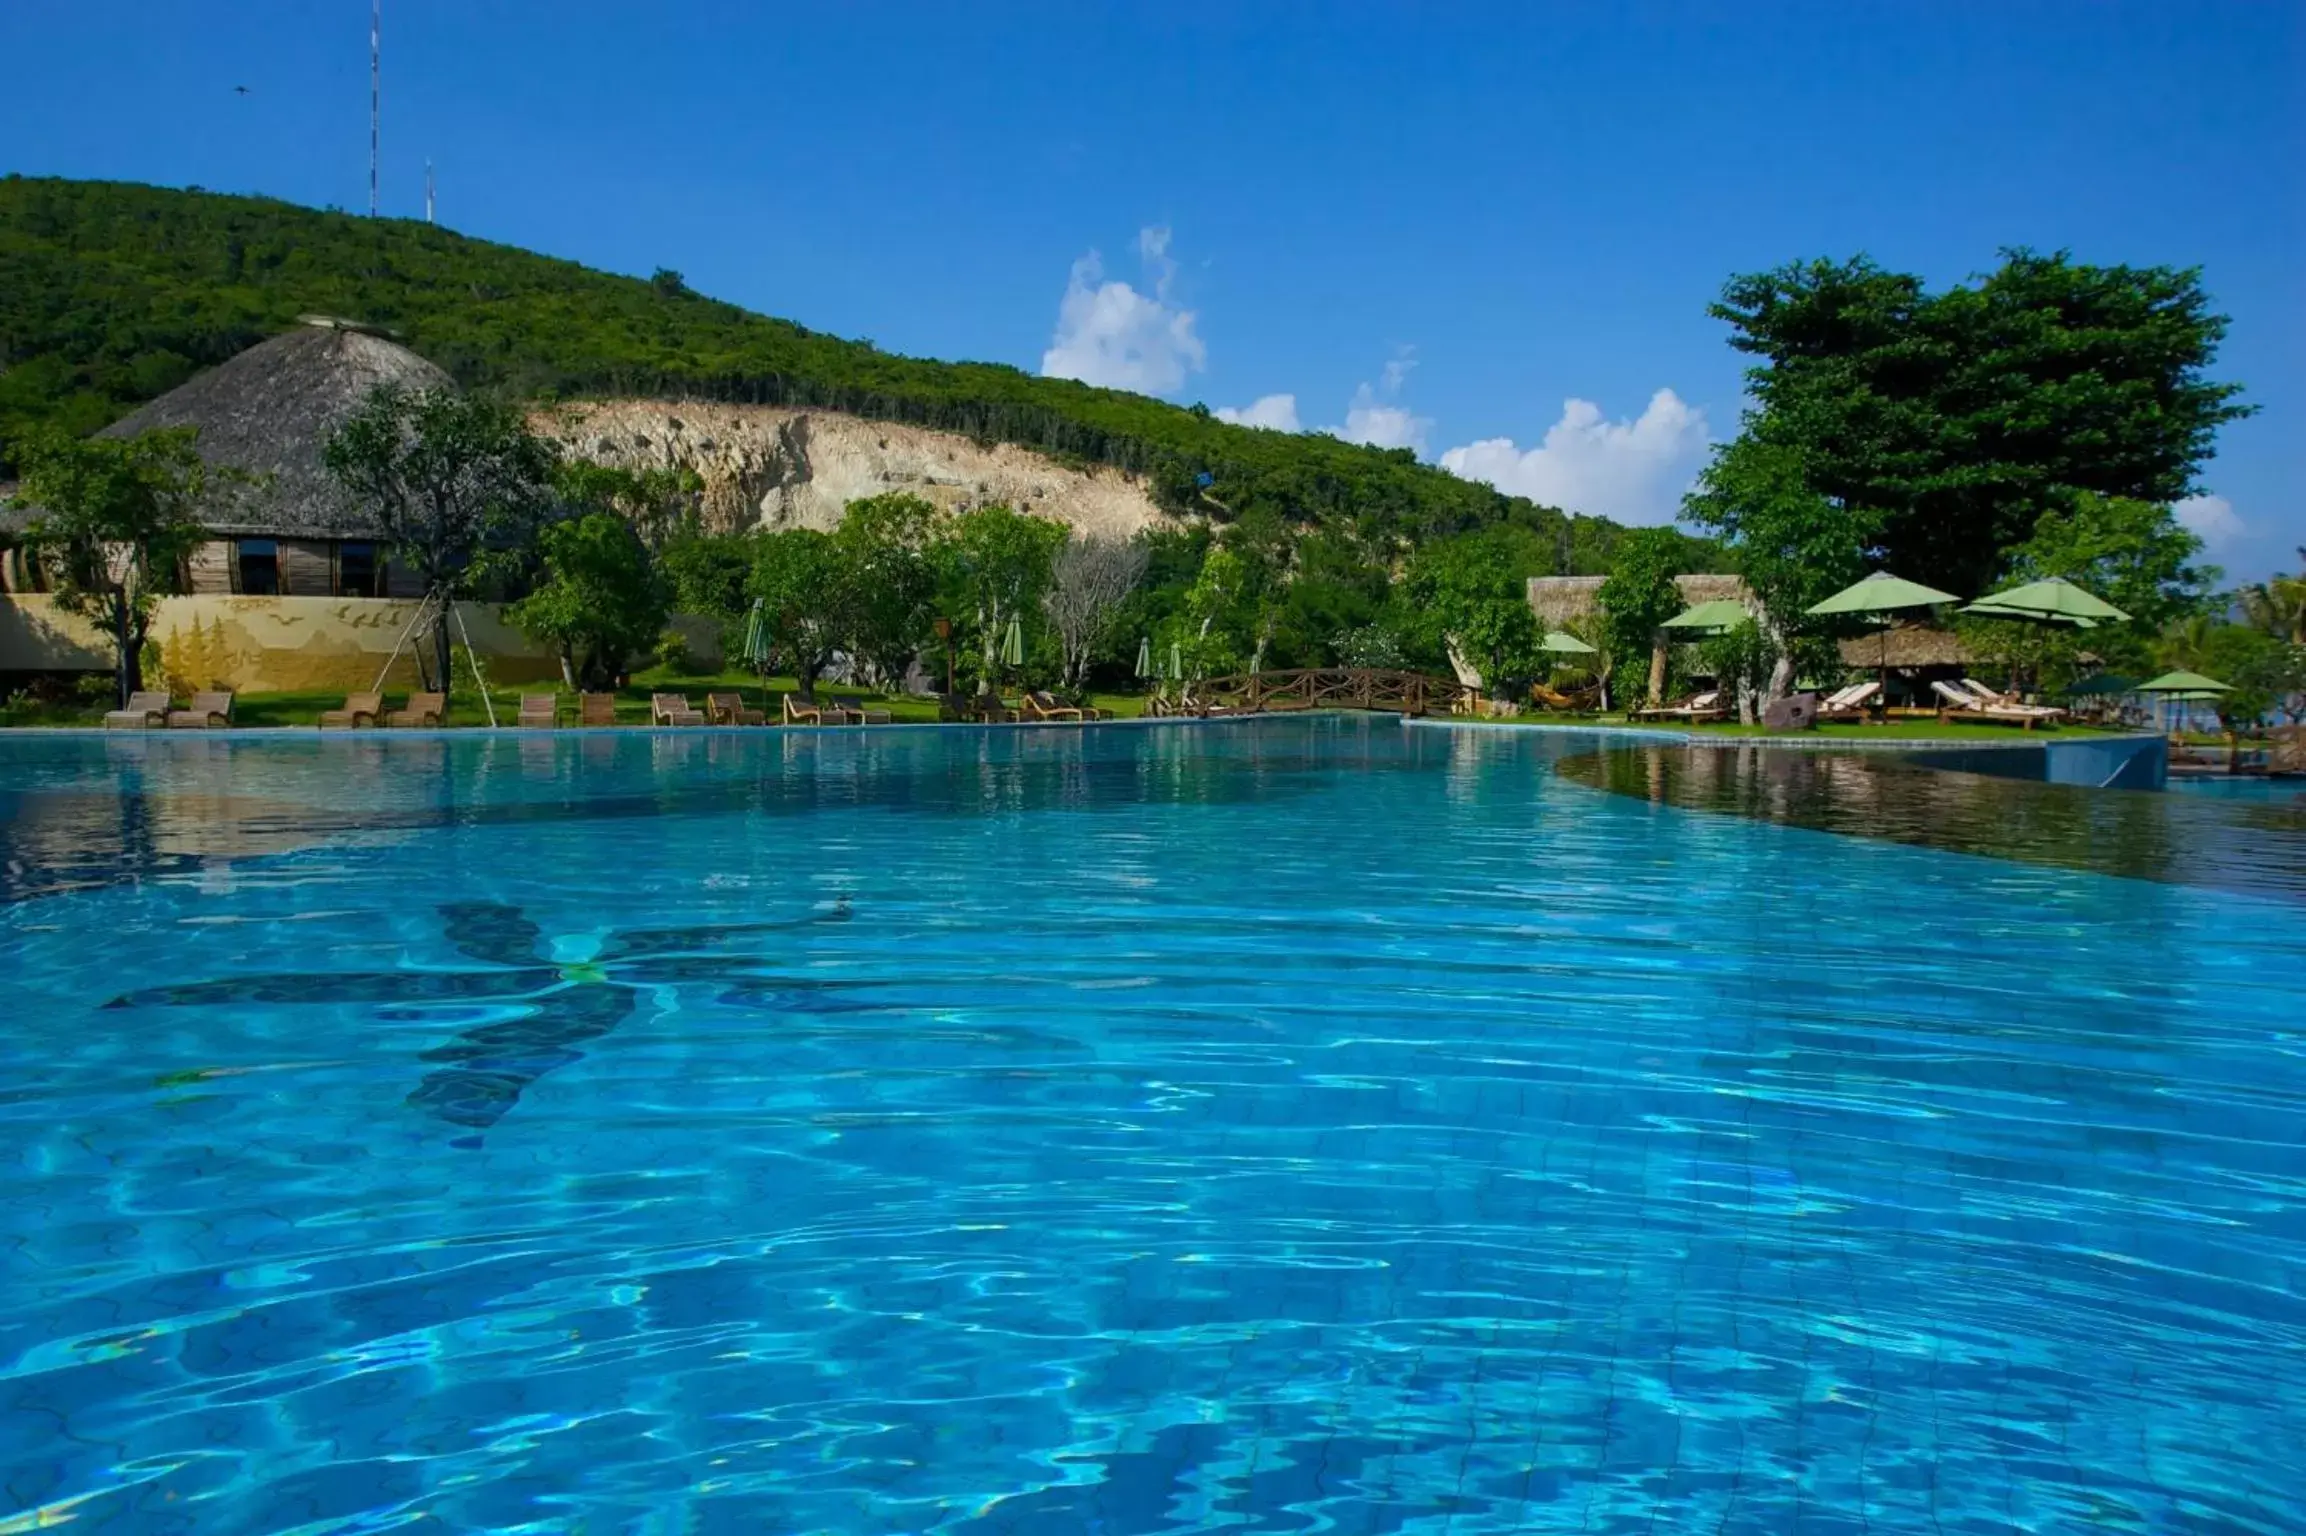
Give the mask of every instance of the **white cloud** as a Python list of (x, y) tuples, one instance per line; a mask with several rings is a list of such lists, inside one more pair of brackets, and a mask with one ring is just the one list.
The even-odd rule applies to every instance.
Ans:
[(1438, 462), (1451, 472), (1551, 506), (1639, 525), (1665, 524), (1676, 518), (1681, 497), (1700, 466), (1709, 440), (1706, 416), (1667, 388), (1656, 391), (1638, 419), (1608, 421), (1594, 402), (1571, 398), (1538, 446), (1523, 450), (1510, 438), (1487, 439), (1445, 451)]
[(1260, 397), (1247, 407), (1217, 407), (1212, 414), (1221, 421), (1245, 426), (1266, 428), (1282, 432), (1295, 433), (1301, 430), (1295, 394), (1277, 393)]
[[(1349, 406), (1344, 425), (1322, 429), (1346, 441), (1390, 449), (1408, 447), (1423, 455), (1432, 419), (1417, 416), (1405, 407), (1386, 403), (1366, 383), (1358, 387)], [(1388, 364), (1388, 374), (1392, 374), (1394, 365)]]
[(2213, 555), (2221, 553), (2241, 539), (2247, 531), (2247, 525), (2235, 512), (2227, 498), (2214, 495), (2199, 495), (2178, 501), (2172, 509), (2179, 522), (2202, 539), (2206, 550)]
[(1384, 366), (1378, 387), (1361, 382), (1350, 401), (1344, 425), (1323, 427), (1321, 431), (1349, 442), (1389, 449), (1408, 448), (1423, 456), (1432, 422), (1396, 402), (1415, 366), (1414, 347), (1401, 347)]
[(1169, 255), (1170, 230), (1150, 225), (1139, 232), (1138, 253), (1152, 291), (1143, 293), (1127, 282), (1105, 279), (1100, 255), (1094, 249), (1074, 263), (1061, 304), (1057, 327), (1041, 366), (1042, 375), (1076, 379), (1089, 384), (1159, 395), (1181, 388), (1188, 374), (1206, 367), (1206, 347), (1195, 331), (1196, 314), (1171, 303), (1170, 289), (1177, 265)]

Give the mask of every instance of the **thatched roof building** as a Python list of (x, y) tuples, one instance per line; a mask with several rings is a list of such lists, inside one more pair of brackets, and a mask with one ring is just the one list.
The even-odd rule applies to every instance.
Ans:
[[(1606, 578), (1599, 576), (1531, 577), (1527, 585), (1529, 603), (1541, 623), (1549, 628), (1561, 628), (1571, 621), (1585, 618), (1598, 611), (1598, 592)], [(1721, 598), (1751, 604), (1751, 595), (1741, 578), (1733, 575), (1689, 574), (1673, 578), (1688, 606)]]
[(1955, 634), (1924, 626), (1892, 628), (1885, 634), (1880, 630), (1839, 640), (1838, 650), (1844, 664), (1853, 668), (1870, 669), (1885, 666), (1892, 669), (1958, 669), (1967, 667), (1972, 659)]
[(241, 352), (102, 430), (99, 436), (124, 437), (159, 428), (196, 427), (196, 447), (206, 461), (267, 477), (267, 483), (221, 501), (209, 525), (220, 534), (300, 538), (368, 538), (376, 533), (373, 515), (346, 496), (324, 468), (323, 453), (329, 438), (378, 384), (393, 383), (410, 388), (453, 388), (448, 374), (407, 348), (349, 322), (308, 317), (305, 324)]
[[(302, 326), (249, 348), (100, 431), (99, 437), (127, 437), (155, 429), (194, 427), (196, 449), (208, 464), (248, 471), (259, 483), (220, 489), (200, 517), (215, 537), (199, 546), (186, 562), (186, 589), (195, 594), (361, 597), (406, 596), (422, 590), (412, 574), (387, 560), (375, 513), (348, 496), (327, 472), (323, 454), (332, 435), (378, 385), (390, 383), (413, 389), (454, 388), (448, 374), (403, 346), (352, 322), (307, 316)], [(0, 589), (41, 591), (45, 575), (14, 554), (0, 568)], [(0, 519), (12, 530), (29, 521), (33, 509), (16, 507)]]

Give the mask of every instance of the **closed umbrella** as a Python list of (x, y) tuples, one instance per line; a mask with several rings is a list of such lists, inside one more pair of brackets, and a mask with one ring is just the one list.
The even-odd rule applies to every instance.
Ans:
[(1181, 643), (1173, 641), (1170, 651), (1169, 664), (1169, 677), (1173, 680), (1181, 682), (1184, 677), (1184, 669), (1182, 659)]
[(1000, 655), (1001, 663), (1010, 666), (1021, 666), (1024, 660), (1024, 646), (1022, 634), (1021, 617), (1012, 617)]
[(765, 672), (769, 660), (770, 648), (764, 611), (764, 600), (757, 597), (751, 607), (740, 658), (757, 671)]
[(1141, 640), (1134, 671), (1135, 677), (1141, 680), (1150, 678), (1153, 674), (1152, 654), (1150, 636), (1144, 636)]
[(1881, 621), (1879, 679), (1883, 697), (1887, 697), (1887, 637), (1891, 627), (1889, 615), (1896, 611), (1925, 608), (1959, 600), (1953, 595), (1881, 571), (1877, 571), (1805, 610), (1812, 616), (1864, 616)]

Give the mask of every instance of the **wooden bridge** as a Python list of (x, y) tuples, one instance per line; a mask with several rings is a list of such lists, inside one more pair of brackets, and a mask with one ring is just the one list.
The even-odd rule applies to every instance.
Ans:
[(1301, 669), (1236, 674), (1185, 683), (1174, 693), (1156, 695), (1149, 713), (1198, 716), (1334, 709), (1383, 711), (1415, 716), (1454, 709), (1471, 692), (1458, 683), (1411, 671), (1372, 669)]

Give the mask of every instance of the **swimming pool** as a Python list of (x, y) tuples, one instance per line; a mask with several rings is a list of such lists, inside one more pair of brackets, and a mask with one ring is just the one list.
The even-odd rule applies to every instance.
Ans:
[[(0, 1195), (0, 1530), (377, 1530), (427, 1515), (449, 1529), (709, 1531), (2294, 1531), (2306, 1525), (2306, 1057), (2297, 990), (2306, 926), (2295, 811), (1863, 767), (1785, 769), (1782, 757), (1331, 717), (1140, 728), (0, 741), (6, 1183)], [(2214, 816), (2253, 858), (2193, 857)]]

